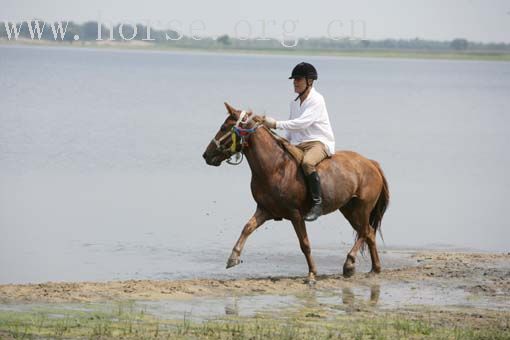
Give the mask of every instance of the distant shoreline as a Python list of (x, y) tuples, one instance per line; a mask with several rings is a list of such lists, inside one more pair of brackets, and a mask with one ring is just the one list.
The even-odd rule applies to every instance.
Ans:
[(471, 52), (473, 51), (459, 52), (427, 51), (383, 50), (331, 50), (287, 49), (246, 49), (224, 48), (201, 48), (181, 46), (176, 47), (137, 41), (129, 42), (113, 42), (109, 41), (99, 42), (58, 42), (23, 40), (11, 41), (4, 39), (0, 39), (0, 46), (34, 46), (55, 47), (129, 50), (166, 51), (206, 53), (235, 54), (239, 54), (295, 56), (311, 56), (348, 57), (395, 59), (416, 59), (439, 60), (462, 60), (485, 61), (510, 61), (510, 53), (501, 53)]

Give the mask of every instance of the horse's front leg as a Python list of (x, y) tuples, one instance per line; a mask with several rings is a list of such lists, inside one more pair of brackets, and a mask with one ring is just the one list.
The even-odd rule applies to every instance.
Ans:
[(269, 214), (264, 210), (257, 206), (257, 210), (244, 227), (238, 240), (233, 248), (232, 252), (227, 262), (226, 269), (230, 268), (240, 263), (240, 256), (243, 249), (248, 236), (266, 221), (270, 218)]
[(315, 276), (317, 275), (317, 271), (315, 263), (311, 254), (311, 248), (309, 239), (308, 239), (305, 222), (301, 216), (297, 218), (292, 219), (292, 223), (294, 227), (296, 233), (299, 240), (301, 250), (305, 256), (308, 265), (309, 271), (307, 279), (308, 283), (315, 283)]

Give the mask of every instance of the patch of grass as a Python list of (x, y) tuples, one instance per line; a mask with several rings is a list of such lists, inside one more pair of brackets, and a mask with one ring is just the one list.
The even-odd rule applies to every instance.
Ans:
[(133, 303), (115, 305), (111, 310), (103, 308), (90, 308), (79, 310), (53, 308), (48, 310), (38, 309), (36, 311), (0, 312), (0, 338), (15, 339), (49, 338), (54, 339), (111, 339), (115, 338), (130, 339), (293, 339), (406, 339), (413, 338), (466, 339), (510, 339), (509, 313), (502, 313), (491, 316), (481, 323), (464, 318), (466, 314), (444, 311), (432, 311), (422, 310), (411, 313), (404, 311), (384, 311), (364, 310), (356, 312), (339, 314), (330, 309), (310, 308), (298, 308), (290, 311), (259, 314), (254, 317), (237, 317), (233, 316), (200, 322), (194, 321), (190, 314), (185, 314), (181, 320), (159, 320), (145, 311), (136, 309)]

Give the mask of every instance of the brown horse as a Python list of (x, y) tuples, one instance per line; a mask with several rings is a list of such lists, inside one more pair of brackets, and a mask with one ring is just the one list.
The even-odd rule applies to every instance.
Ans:
[[(209, 165), (219, 166), (224, 160), (228, 159), (235, 153), (242, 152), (246, 157), (252, 172), (251, 187), (252, 194), (258, 206), (254, 214), (246, 224), (227, 262), (227, 269), (240, 263), (240, 256), (248, 236), (266, 221), (272, 219), (277, 220), (286, 219), (291, 221), (298, 237), (301, 249), (305, 256), (309, 268), (308, 281), (313, 282), (317, 273), (316, 266), (312, 257), (310, 244), (307, 234), (304, 217), (311, 206), (311, 201), (308, 197), (304, 176), (300, 166), (271, 131), (261, 124), (262, 118), (233, 108), (225, 102), (228, 116), (202, 156)], [(381, 271), (381, 266), (376, 245), (376, 232), (380, 226), (382, 218), (389, 202), (388, 186), (384, 175), (378, 163), (351, 151), (337, 151), (334, 155), (318, 164), (317, 169), (320, 175), (323, 200), (323, 215), (339, 210), (346, 218), (357, 233), (355, 244), (348, 254), (343, 267), (343, 274), (347, 277), (354, 273), (356, 255), (365, 242), (369, 249), (372, 263), (371, 272), (377, 273)], [(243, 141), (231, 132), (240, 127), (245, 136)]]

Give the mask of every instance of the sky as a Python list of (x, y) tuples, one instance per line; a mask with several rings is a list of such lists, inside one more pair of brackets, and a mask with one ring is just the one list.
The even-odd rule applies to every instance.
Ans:
[(151, 0), (138, 1), (104, 0), (71, 1), (67, 0), (0, 0), (0, 21), (19, 21), (36, 18), (47, 21), (70, 20), (81, 22), (90, 20), (119, 23), (148, 22), (155, 28), (171, 28), (186, 35), (213, 36), (224, 34), (239, 38), (323, 37), (337, 39), (347, 37), (369, 39), (399, 38), (408, 39), (417, 38), (437, 40), (450, 40), (456, 38), (465, 38), (471, 41), (510, 43), (510, 1), (494, 0), (430, 0), (426, 1), (406, 0), (367, 1), (319, 0), (304, 2), (285, 0), (232, 1), (226, 0), (204, 1), (189, 0), (185, 1)]

